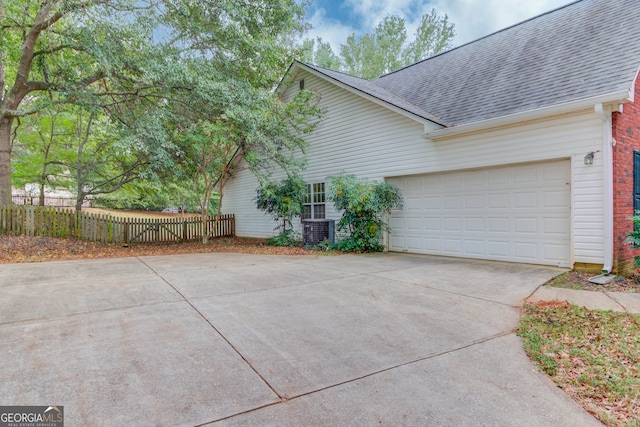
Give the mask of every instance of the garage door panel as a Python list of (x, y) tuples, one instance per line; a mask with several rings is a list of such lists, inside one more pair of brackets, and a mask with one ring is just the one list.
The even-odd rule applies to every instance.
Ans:
[(424, 243), (424, 248), (427, 252), (425, 253), (436, 253), (442, 250), (441, 243), (441, 239), (439, 238), (425, 238), (423, 239)]
[(480, 240), (466, 240), (465, 245), (465, 252), (470, 256), (482, 256), (485, 251), (484, 245), (485, 246), (484, 241)]
[(443, 242), (443, 246), (444, 252), (451, 254), (458, 254), (462, 252), (462, 241), (461, 239), (457, 239), (445, 238)]
[(516, 233), (538, 233), (538, 218), (534, 217), (530, 218), (514, 218), (514, 228)]
[(500, 169), (496, 169), (487, 171), (488, 178), (487, 180), (489, 186), (504, 186), (508, 185), (509, 181), (509, 174), (508, 170)]
[(565, 245), (553, 244), (543, 244), (544, 255), (546, 259), (552, 260), (556, 260), (560, 263), (565, 261), (570, 256), (569, 252), (569, 248)]
[(488, 223), (488, 233), (505, 233), (509, 232), (509, 217), (489, 217), (487, 221)]
[(524, 208), (529, 209), (534, 209), (538, 204), (537, 192), (519, 192), (515, 194), (514, 201), (514, 206), (516, 209), (520, 209)]
[(484, 218), (465, 218), (465, 232), (484, 232)]
[(462, 182), (463, 184), (463, 176), (460, 174), (448, 174), (444, 176), (443, 183), (444, 188), (450, 191), (459, 189), (463, 187)]
[(473, 194), (475, 195), (466, 195), (465, 200), (465, 209), (469, 210), (470, 209), (482, 209), (484, 204), (484, 197), (481, 195), (477, 195)]
[(422, 230), (422, 218), (420, 217), (410, 217), (412, 218), (407, 218), (406, 223), (406, 228), (409, 230)]
[(566, 218), (562, 217), (552, 218), (554, 217), (545, 217), (543, 220), (543, 234), (555, 234), (564, 236), (567, 232), (566, 227)]
[(412, 238), (407, 238), (406, 240), (408, 249), (413, 250), (418, 250), (422, 249), (422, 239), (418, 237), (414, 237)]
[(424, 205), (425, 209), (441, 209), (441, 198), (437, 197), (425, 197), (424, 200)]
[(426, 218), (425, 217), (424, 226), (425, 231), (440, 231), (442, 230), (441, 223), (441, 219), (440, 217), (434, 218), (428, 218), (430, 217)]
[(509, 209), (509, 194), (488, 194), (488, 209)]
[(500, 241), (494, 240), (488, 242), (487, 247), (487, 253), (489, 257), (496, 258), (507, 258), (509, 254), (509, 241)]
[(566, 167), (562, 162), (555, 162), (552, 164), (545, 164), (540, 168), (542, 172), (542, 179), (544, 182), (556, 184), (568, 183), (570, 179), (570, 169)]
[(551, 208), (555, 207), (560, 208), (568, 208), (570, 205), (570, 199), (566, 197), (566, 193), (561, 191), (543, 191), (543, 208)]
[[(401, 216), (397, 216), (392, 213), (392, 216), (390, 217), (389, 224), (390, 228), (396, 230), (400, 230), (405, 228), (405, 218)], [(399, 237), (399, 235), (394, 235), (394, 237)]]
[(390, 250), (403, 251), (557, 265), (568, 265), (570, 260), (570, 210), (569, 161), (555, 161), (546, 163), (490, 168), (485, 170), (465, 171), (410, 177), (393, 178), (388, 181), (404, 190), (405, 208), (391, 212)]
[(421, 211), (422, 199), (415, 197), (410, 197), (405, 200), (405, 206), (408, 211)]
[(408, 247), (406, 244), (405, 239), (402, 237), (397, 237), (391, 236), (389, 239), (389, 243), (391, 248), (396, 247)]
[(451, 210), (457, 210), (461, 208), (462, 206), (461, 196), (445, 196), (444, 199), (444, 209)]
[(444, 225), (443, 230), (448, 232), (455, 231), (462, 231), (461, 229), (461, 225), (462, 221), (461, 218), (450, 217), (446, 217), (442, 220)]
[(538, 259), (538, 247), (537, 243), (533, 242), (514, 242), (514, 255), (515, 259), (522, 261), (526, 261), (530, 262), (534, 261)]

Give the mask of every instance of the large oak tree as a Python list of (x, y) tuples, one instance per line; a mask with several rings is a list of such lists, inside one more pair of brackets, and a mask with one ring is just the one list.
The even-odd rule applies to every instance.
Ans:
[[(259, 100), (270, 95), (270, 91), (293, 56), (292, 36), (303, 29), (304, 8), (294, 0), (267, 0), (259, 2), (230, 0), (92, 0), (14, 0), (0, 3), (0, 205), (11, 202), (11, 159), (13, 144), (22, 132), (20, 125), (24, 117), (46, 109), (56, 111), (57, 106), (71, 105), (77, 110), (110, 120), (110, 126), (119, 126), (120, 143), (130, 144), (124, 151), (137, 155), (135, 165), (144, 168), (133, 173), (150, 173), (155, 167), (176, 168), (180, 166), (175, 160), (183, 150), (178, 132), (190, 132), (204, 122), (217, 125), (230, 122), (231, 112), (237, 114), (238, 87), (243, 99)], [(276, 158), (279, 151), (296, 149), (292, 146), (265, 142), (289, 140), (290, 129), (277, 113), (283, 106), (272, 108), (273, 98), (267, 104), (245, 103), (243, 113), (271, 123), (267, 126), (256, 127), (242, 117), (234, 122), (250, 124), (234, 128), (233, 138), (241, 149), (233, 151), (247, 157), (250, 163), (255, 153), (270, 152), (265, 158)], [(311, 117), (303, 110), (312, 105), (308, 97), (292, 115), (293, 124)], [(210, 141), (224, 141), (214, 135)], [(269, 136), (259, 132), (277, 132)], [(260, 112), (263, 105), (271, 106)]]

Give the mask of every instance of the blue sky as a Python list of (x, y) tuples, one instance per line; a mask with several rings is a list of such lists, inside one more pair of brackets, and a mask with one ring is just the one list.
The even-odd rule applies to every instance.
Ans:
[(454, 24), (457, 34), (453, 44), (460, 45), (540, 14), (570, 3), (574, 0), (381, 0), (315, 0), (309, 8), (307, 19), (313, 27), (305, 37), (322, 37), (324, 41), (330, 42), (334, 50), (338, 53), (340, 44), (345, 42), (347, 37), (353, 33), (357, 35), (371, 31), (387, 14), (396, 14), (406, 18), (409, 39), (412, 36), (423, 14), (434, 8), (442, 15), (446, 13)]

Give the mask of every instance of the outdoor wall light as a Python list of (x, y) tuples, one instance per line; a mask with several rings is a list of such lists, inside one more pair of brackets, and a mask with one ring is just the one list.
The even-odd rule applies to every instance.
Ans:
[(584, 164), (587, 165), (591, 165), (593, 164), (594, 156), (594, 152), (589, 152), (584, 158)]

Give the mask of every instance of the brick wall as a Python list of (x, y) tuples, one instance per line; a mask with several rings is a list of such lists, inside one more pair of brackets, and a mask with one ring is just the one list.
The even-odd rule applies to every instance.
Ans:
[(613, 137), (617, 143), (613, 150), (613, 167), (614, 181), (613, 185), (614, 201), (614, 266), (619, 273), (632, 266), (636, 255), (640, 254), (638, 250), (632, 248), (625, 243), (626, 233), (632, 230), (632, 223), (628, 219), (633, 213), (633, 150), (640, 151), (640, 78), (637, 78), (635, 89), (635, 103), (624, 105), (623, 113), (613, 113)]

